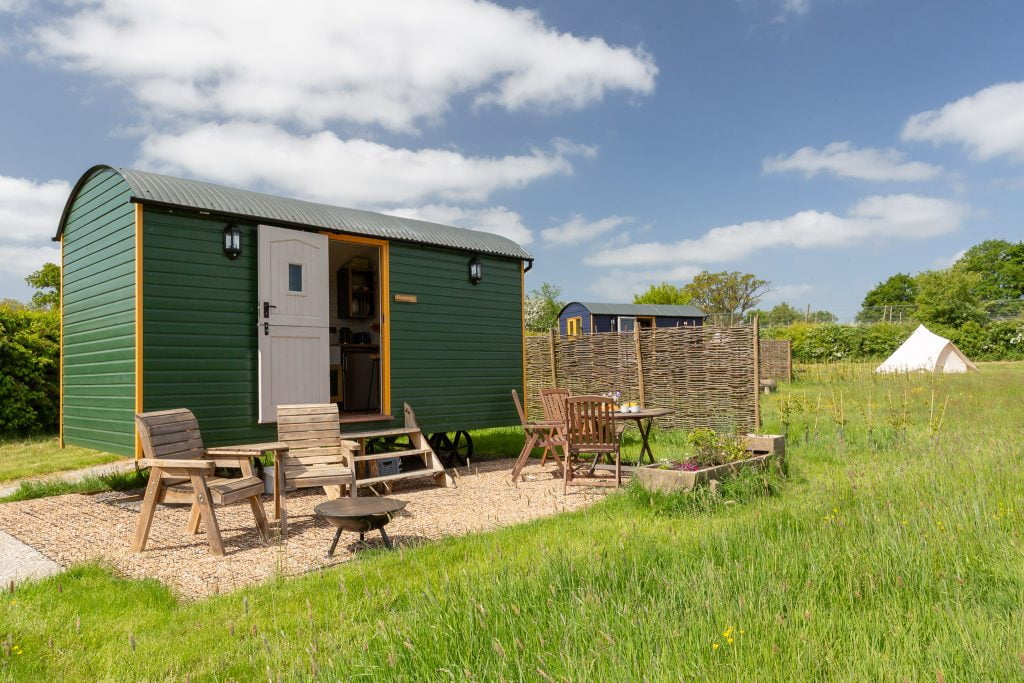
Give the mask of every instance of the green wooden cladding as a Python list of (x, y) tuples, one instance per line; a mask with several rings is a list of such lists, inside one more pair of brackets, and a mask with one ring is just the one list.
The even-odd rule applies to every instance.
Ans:
[(134, 454), (135, 336), (135, 252), (134, 207), (129, 201), (131, 190), (121, 176), (111, 171), (99, 171), (82, 183), (69, 211), (63, 235), (63, 429), (65, 443), (126, 455)]
[(223, 254), (222, 229), (226, 222), (145, 207), (143, 221), (143, 403), (146, 411), (188, 407), (197, 416), (206, 445), (215, 445), (276, 440), (276, 425), (258, 425), (257, 278), (257, 243), (255, 226), (242, 224), (242, 254), (233, 261)]
[[(405, 401), (412, 406), (423, 429), (428, 432), (462, 430), (518, 423), (510, 392), (514, 388), (522, 394), (522, 311), (520, 261), (482, 256), (483, 280), (475, 286), (468, 281), (468, 264), (472, 254), (422, 247), (401, 243), (390, 244), (392, 408), (397, 413)], [(394, 302), (394, 293), (415, 294), (417, 303)]]
[[(197, 415), (207, 446), (276, 439), (276, 425), (258, 425), (257, 276), (257, 226), (241, 223), (243, 254), (233, 261), (221, 251), (224, 220), (146, 206), (143, 213), (143, 404), (146, 411), (188, 407)], [(391, 302), (391, 405), (395, 425), (402, 424), (402, 402), (412, 405), (425, 432), (435, 432), (514, 424), (516, 417), (509, 393), (513, 387), (522, 392), (521, 262), (501, 257), (482, 257), (484, 278), (477, 286), (468, 282), (469, 253), (402, 243), (390, 243), (390, 293), (416, 294), (417, 304)], [(131, 455), (134, 445), (134, 206), (128, 202), (128, 188), (116, 173), (100, 172), (77, 196), (65, 232), (65, 438), (68, 443)], [(379, 424), (346, 425), (346, 429), (386, 426)]]

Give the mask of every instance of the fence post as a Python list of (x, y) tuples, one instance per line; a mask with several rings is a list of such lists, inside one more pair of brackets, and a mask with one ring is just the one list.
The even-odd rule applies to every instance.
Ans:
[(635, 331), (635, 350), (638, 382), (639, 400), (641, 407), (646, 407), (645, 396), (645, 391), (643, 375), (643, 364), (641, 346), (641, 337), (640, 339), (641, 330), (640, 326), (636, 324)]
[(551, 371), (552, 388), (558, 388), (555, 343), (555, 334), (553, 328), (549, 328), (548, 332), (549, 340), (549, 355)]
[(786, 340), (786, 349), (787, 371), (788, 381), (791, 382), (793, 381), (792, 359), (792, 340)]
[(759, 431), (761, 425), (759, 404), (761, 393), (760, 388), (759, 365), (760, 361), (759, 346), (759, 316), (755, 315), (753, 318), (752, 330), (753, 334), (753, 378), (754, 403), (754, 416), (755, 432)]

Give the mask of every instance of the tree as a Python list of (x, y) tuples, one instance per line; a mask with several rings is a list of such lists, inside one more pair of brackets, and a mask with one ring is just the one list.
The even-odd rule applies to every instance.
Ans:
[(894, 310), (903, 314), (912, 315), (918, 291), (918, 282), (908, 274), (897, 273), (877, 285), (866, 294), (862, 304), (862, 310), (855, 316), (858, 322), (875, 322), (891, 317)]
[(769, 288), (770, 283), (749, 273), (731, 272), (726, 271), (711, 273), (705, 270), (694, 277), (692, 281), (683, 288), (683, 292), (691, 297), (691, 302), (706, 313), (712, 320), (727, 323), (742, 319), (745, 312), (755, 307)]
[(922, 322), (946, 325), (958, 328), (971, 320), (983, 324), (987, 321), (987, 315), (981, 304), (982, 274), (954, 268), (945, 270), (925, 271), (917, 276), (918, 293), (915, 301), (918, 315)]
[(558, 326), (558, 314), (564, 306), (564, 302), (560, 298), (562, 289), (545, 281), (540, 287), (532, 290), (526, 298), (525, 307), (526, 328), (530, 331), (537, 332), (542, 332)]
[(31, 302), (34, 308), (46, 310), (50, 310), (58, 307), (60, 300), (60, 290), (61, 276), (60, 267), (52, 263), (46, 263), (42, 267), (25, 278), (26, 283), (37, 290), (33, 295)]
[(805, 310), (799, 310), (785, 302), (781, 302), (768, 311), (756, 310), (747, 311), (745, 315), (745, 321), (750, 323), (757, 314), (762, 325), (771, 326), (791, 325), (797, 322), (813, 322), (832, 323), (837, 321), (837, 316), (826, 310), (813, 310), (809, 308)]
[(684, 291), (684, 288), (673, 285), (667, 282), (662, 283), (650, 286), (647, 290), (642, 293), (634, 295), (633, 300), (633, 304), (648, 304), (681, 305), (691, 303), (691, 295)]
[(987, 240), (969, 248), (956, 262), (952, 268), (962, 271), (977, 273), (983, 278), (978, 293), (982, 302), (1001, 300), (1014, 300), (1024, 298), (1024, 242), (1013, 243), (1003, 240)]

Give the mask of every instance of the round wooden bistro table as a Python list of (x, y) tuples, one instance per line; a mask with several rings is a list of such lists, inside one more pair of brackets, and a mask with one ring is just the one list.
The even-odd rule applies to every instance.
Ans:
[(333, 555), (342, 532), (346, 530), (359, 533), (361, 541), (365, 540), (365, 532), (378, 529), (386, 546), (392, 548), (392, 543), (385, 531), (384, 526), (389, 523), (395, 514), (406, 507), (406, 501), (387, 497), (360, 497), (358, 498), (339, 498), (318, 504), (313, 510), (316, 514), (325, 518), (337, 530), (327, 555), (329, 557)]
[(632, 420), (636, 422), (642, 441), (641, 451), (636, 466), (642, 465), (645, 454), (649, 459), (651, 464), (656, 463), (648, 439), (653, 423), (653, 419), (674, 413), (674, 409), (664, 408), (644, 408), (637, 412), (626, 412), (616, 411), (613, 416), (615, 420)]

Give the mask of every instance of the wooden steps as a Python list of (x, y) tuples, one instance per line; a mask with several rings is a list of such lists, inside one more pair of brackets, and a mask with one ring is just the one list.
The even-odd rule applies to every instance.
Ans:
[(401, 427), (385, 429), (354, 432), (342, 432), (342, 438), (352, 440), (364, 440), (376, 438), (397, 437), (395, 436), (411, 435), (420, 431), (417, 425), (414, 427)]
[(353, 461), (358, 462), (375, 461), (379, 460), (414, 456), (422, 458), (427, 455), (434, 452), (429, 449), (408, 449), (406, 450), (387, 452), (356, 456)]
[(430, 468), (415, 470), (405, 472), (401, 472), (396, 474), (357, 479), (360, 486), (369, 486), (380, 483), (386, 484), (393, 481), (404, 479), (409, 479), (428, 476), (432, 476), (433, 472)]
[[(417, 423), (412, 409), (407, 402), (404, 406), (405, 423), (403, 427), (343, 433), (341, 438), (358, 442), (360, 446), (360, 455), (354, 457), (353, 466), (364, 463), (364, 467), (355, 467), (357, 486), (372, 486), (380, 483), (390, 492), (390, 481), (431, 476), (439, 486), (446, 487), (454, 486), (454, 480), (448, 474)], [(379, 476), (376, 461), (403, 457), (417, 457), (422, 459), (424, 468)], [(396, 437), (409, 436), (412, 448), (396, 451), (371, 454), (366, 453), (367, 442), (372, 439)], [(363, 476), (360, 476), (360, 469), (365, 469)]]

